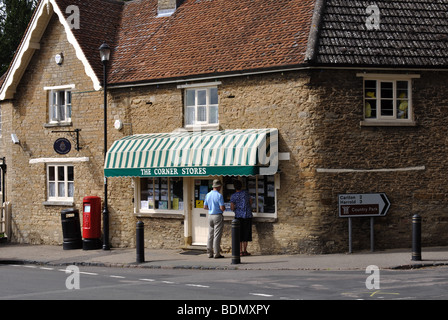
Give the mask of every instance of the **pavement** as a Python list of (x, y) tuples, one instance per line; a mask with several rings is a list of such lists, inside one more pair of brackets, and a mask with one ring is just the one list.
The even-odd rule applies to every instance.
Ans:
[(231, 270), (354, 270), (358, 269), (365, 270), (368, 265), (375, 265), (382, 269), (408, 269), (448, 265), (448, 247), (434, 247), (422, 248), (421, 261), (412, 261), (412, 250), (407, 248), (371, 252), (367, 251), (350, 253), (309, 255), (305, 254), (279, 255), (261, 255), (241, 256), (239, 264), (232, 264), (232, 257), (230, 253), (224, 254), (225, 258), (219, 259), (208, 258), (204, 250), (191, 250), (145, 249), (144, 262), (137, 263), (137, 254), (135, 248), (112, 248), (108, 250), (86, 250), (80, 249), (64, 250), (62, 246), (40, 245), (31, 245), (0, 243), (0, 264), (30, 264), (60, 266), (68, 265), (114, 267), (131, 267), (165, 269)]

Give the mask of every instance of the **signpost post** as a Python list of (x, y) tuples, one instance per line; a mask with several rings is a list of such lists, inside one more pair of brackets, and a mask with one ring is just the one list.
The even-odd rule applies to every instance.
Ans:
[(390, 203), (385, 193), (372, 193), (370, 194), (338, 194), (338, 205), (339, 217), (348, 218), (349, 220), (349, 253), (352, 253), (352, 223), (351, 218), (356, 217), (370, 217), (371, 247), (371, 251), (374, 252), (374, 217), (381, 217), (386, 215), (390, 207)]

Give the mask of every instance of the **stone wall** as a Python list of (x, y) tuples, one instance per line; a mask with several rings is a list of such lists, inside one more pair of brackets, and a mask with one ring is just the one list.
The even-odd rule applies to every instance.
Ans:
[[(46, 163), (30, 164), (30, 160), (45, 158), (89, 157), (89, 162), (74, 163), (75, 181), (75, 207), (81, 210), (82, 198), (88, 195), (102, 196), (103, 184), (101, 173), (103, 165), (103, 128), (102, 92), (92, 91), (92, 82), (84, 71), (84, 66), (76, 56), (74, 48), (68, 43), (65, 32), (55, 15), (51, 20), (40, 44), (40, 49), (35, 52), (17, 89), (14, 100), (2, 103), (3, 127), (2, 143), (8, 163), (7, 182), (7, 200), (12, 202), (13, 210), (13, 230), (12, 241), (36, 244), (62, 244), (62, 233), (60, 212), (68, 207), (55, 205), (45, 205), (47, 198), (46, 175)], [(76, 88), (72, 92), (73, 115), (71, 126), (49, 126), (48, 103), (48, 93), (43, 87), (75, 84)], [(55, 139), (65, 137), (71, 141), (72, 149), (67, 155), (58, 155), (53, 149)], [(72, 131), (81, 128), (80, 139), (81, 151), (76, 151), (74, 137), (67, 133), (55, 133), (51, 131)], [(65, 60), (62, 65), (57, 65), (54, 59), (55, 55), (62, 52)], [(10, 133), (15, 133), (20, 140), (20, 145), (11, 144)]]
[[(309, 154), (312, 158), (310, 168), (310, 181), (316, 193), (312, 205), (317, 209), (315, 234), (319, 235), (321, 245), (325, 251), (345, 250), (348, 239), (347, 221), (337, 217), (337, 193), (370, 193), (385, 192), (392, 204), (386, 217), (375, 218), (375, 247), (379, 249), (411, 246), (411, 221), (414, 214), (421, 214), (423, 221), (422, 234), (424, 246), (445, 245), (448, 240), (446, 234), (448, 223), (446, 216), (448, 212), (446, 194), (447, 167), (446, 156), (448, 151), (445, 135), (447, 116), (448, 96), (444, 85), (447, 79), (446, 73), (428, 72), (420, 72), (421, 78), (413, 80), (413, 103), (416, 126), (402, 127), (364, 127), (359, 124), (363, 119), (362, 78), (356, 76), (356, 71), (328, 70), (324, 72), (314, 72), (312, 83), (320, 97), (313, 106), (315, 119), (313, 126), (314, 147)], [(370, 245), (370, 227), (368, 218), (353, 218), (353, 238), (355, 250), (368, 249)], [(369, 170), (392, 169), (390, 172), (321, 173), (315, 172), (317, 168)], [(413, 169), (406, 171), (397, 171), (393, 169), (421, 167), (425, 170)]]

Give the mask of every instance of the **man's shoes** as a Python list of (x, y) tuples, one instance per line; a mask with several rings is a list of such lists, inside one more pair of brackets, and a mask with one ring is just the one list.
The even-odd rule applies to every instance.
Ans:
[(222, 255), (218, 255), (220, 256), (216, 256), (214, 257), (215, 259), (224, 258), (224, 256)]

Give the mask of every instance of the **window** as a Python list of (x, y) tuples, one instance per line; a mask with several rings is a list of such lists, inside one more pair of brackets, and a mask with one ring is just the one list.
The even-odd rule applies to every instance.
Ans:
[(224, 177), (224, 198), (226, 209), (230, 210), (230, 197), (236, 191), (228, 187), (233, 185), (233, 179), (239, 179), (242, 183), (242, 189), (248, 191), (252, 200), (252, 211), (255, 216), (275, 216), (276, 210), (276, 184), (274, 175), (265, 176), (259, 175), (260, 176), (240, 177)]
[(71, 124), (72, 112), (72, 91), (75, 87), (75, 85), (62, 85), (64, 86), (50, 87), (43, 87), (47, 91), (48, 99), (48, 110), (49, 126), (53, 126), (61, 124), (64, 125)]
[(140, 200), (139, 204), (140, 212), (151, 212), (154, 210), (183, 210), (184, 205), (183, 192), (183, 178), (179, 177), (174, 178), (140, 178)]
[(74, 193), (74, 169), (73, 165), (65, 165), (47, 165), (47, 181), (48, 201), (73, 201)]
[(215, 86), (211, 88), (205, 88), (185, 89), (185, 126), (206, 125), (218, 125), (218, 90)]
[(377, 124), (381, 122), (385, 124), (390, 123), (399, 125), (401, 123), (413, 123), (412, 92), (412, 78), (418, 78), (418, 75), (378, 75), (358, 74), (364, 78), (364, 89), (363, 94), (364, 104), (363, 117), (365, 121), (361, 124), (375, 123)]
[(70, 90), (52, 90), (49, 92), (50, 96), (49, 100), (50, 102), (49, 112), (50, 118), (50, 123), (61, 122), (71, 122), (72, 110), (72, 95)]

